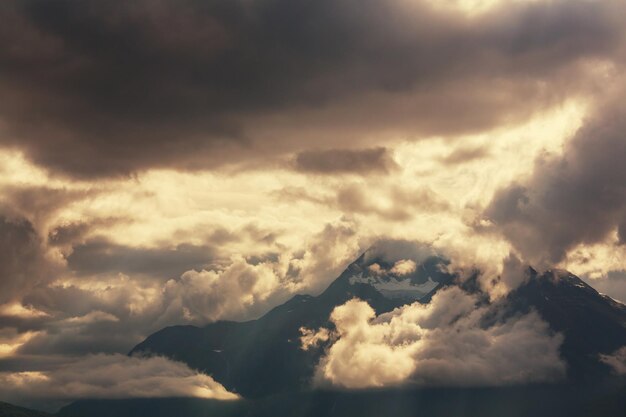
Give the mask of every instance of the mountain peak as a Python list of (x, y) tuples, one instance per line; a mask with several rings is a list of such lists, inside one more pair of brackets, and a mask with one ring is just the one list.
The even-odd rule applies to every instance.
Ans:
[[(393, 300), (402, 304), (417, 301), (428, 301), (435, 291), (443, 285), (451, 283), (456, 276), (447, 269), (450, 261), (432, 251), (423, 250), (419, 251), (401, 251), (401, 256), (395, 255), (391, 257), (383, 244), (371, 247), (367, 250), (342, 273), (328, 289), (327, 292), (347, 291), (364, 300), (374, 292), (388, 300)], [(367, 293), (364, 299), (362, 292)]]

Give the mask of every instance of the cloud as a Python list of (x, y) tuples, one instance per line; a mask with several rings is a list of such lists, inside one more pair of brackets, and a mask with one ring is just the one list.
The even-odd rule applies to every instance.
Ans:
[(610, 366), (617, 375), (626, 375), (626, 345), (613, 353), (609, 355), (603, 354), (600, 355), (600, 360)]
[(62, 364), (38, 371), (16, 372), (0, 372), (0, 398), (18, 403), (28, 403), (36, 401), (50, 408), (82, 398), (99, 398), (188, 397), (210, 398), (224, 400), (231, 400), (239, 398), (210, 377), (189, 368), (184, 364), (161, 357), (140, 358), (121, 355), (91, 355), (67, 361)]
[(335, 149), (316, 151), (305, 151), (298, 154), (295, 159), (295, 166), (297, 170), (305, 172), (324, 174), (337, 174), (348, 173), (361, 174), (378, 173), (385, 174), (397, 167), (388, 149), (381, 147), (368, 149), (356, 150)]
[(299, 330), (301, 334), (300, 340), (301, 344), (303, 350), (307, 351), (316, 347), (323, 343), (328, 341), (331, 337), (331, 332), (325, 328), (321, 328), (316, 331), (303, 327), (302, 326)]
[(187, 271), (178, 279), (169, 280), (165, 285), (163, 292), (165, 311), (162, 315), (170, 321), (177, 319), (200, 324), (226, 318), (231, 319), (255, 318), (297, 293), (316, 293), (325, 289), (360, 252), (362, 244), (356, 232), (357, 224), (347, 218), (340, 221), (327, 224), (322, 230), (310, 238), (301, 248), (262, 260), (244, 258), (240, 256), (233, 256), (228, 264), (220, 269)]
[[(323, 385), (328, 384), (348, 388), (363, 388), (405, 385), (449, 386), (501, 385), (560, 380), (565, 374), (565, 365), (559, 357), (559, 348), (563, 340), (562, 336), (552, 334), (547, 324), (535, 313), (502, 319), (491, 325), (485, 325), (484, 318), (493, 311), (487, 306), (480, 306), (476, 298), (457, 287), (449, 287), (436, 293), (429, 304), (413, 303), (376, 317), (374, 310), (365, 302), (355, 299), (335, 308), (330, 317), (336, 329), (329, 345), (316, 370), (316, 382)], [(314, 340), (314, 335), (306, 335), (306, 341)]]
[(473, 18), (438, 8), (425, 1), (308, 1), (298, 0), (205, 2), (164, 0), (109, 4), (95, 1), (41, 3), (34, 1), (4, 2), (0, 11), (5, 24), (0, 32), (0, 59), (4, 64), (0, 92), (5, 99), (0, 107), (3, 131), (1, 144), (21, 149), (32, 161), (54, 171), (79, 177), (127, 175), (146, 168), (208, 169), (246, 161), (268, 161), (278, 156), (314, 149), (368, 147), (400, 132), (411, 138), (426, 135), (471, 132), (526, 118), (536, 111), (561, 102), (564, 97), (590, 90), (590, 62), (614, 60), (623, 35), (620, 1), (589, 2), (564, 0), (511, 6), (505, 3)]
[(72, 252), (66, 257), (68, 269), (82, 275), (90, 275), (104, 273), (149, 274), (153, 276), (166, 277), (178, 276), (185, 271), (193, 268), (200, 269), (207, 266), (215, 259), (217, 249), (204, 245), (180, 244), (173, 247), (155, 248), (138, 248), (117, 244), (102, 238), (94, 238), (74, 246)]
[(419, 187), (403, 188), (396, 185), (391, 185), (382, 189), (376, 189), (367, 184), (353, 183), (339, 185), (328, 194), (316, 194), (302, 187), (286, 187), (271, 193), (279, 201), (305, 202), (337, 209), (348, 215), (362, 215), (375, 216), (386, 221), (405, 222), (420, 214), (442, 212), (450, 209), (449, 203), (438, 194), (426, 186)]
[(400, 221), (405, 221), (422, 212), (431, 212), (444, 211), (449, 208), (447, 202), (429, 188), (425, 187), (414, 189), (404, 189), (392, 186), (385, 192), (379, 194), (371, 191), (368, 187), (359, 184), (345, 185), (337, 191), (336, 200), (331, 203), (348, 214), (356, 213), (373, 214), (386, 219)]
[[(163, 309), (160, 296), (145, 299), (145, 295), (131, 294), (135, 292), (139, 293), (143, 290), (132, 283), (123, 288), (112, 288), (102, 291), (66, 291), (64, 301), (72, 303), (72, 295), (82, 296), (81, 305), (67, 307), (56, 305), (56, 309), (50, 309), (43, 305), (38, 305), (47, 315), (36, 320), (18, 320), (14, 317), (6, 317), (3, 324), (11, 328), (16, 328), (21, 334), (34, 333), (14, 350), (15, 356), (48, 356), (57, 355), (76, 356), (97, 353), (126, 353), (136, 344), (143, 340), (147, 334), (158, 330), (164, 325), (157, 321)], [(57, 291), (50, 296), (51, 291), (40, 292), (52, 297), (61, 291)], [(37, 301), (37, 297), (29, 297), (30, 301)]]
[(394, 264), (390, 272), (393, 274), (401, 276), (411, 274), (416, 271), (416, 263), (412, 260), (400, 260)]
[(19, 348), (36, 334), (35, 332), (28, 332), (18, 333), (15, 329), (9, 328), (2, 328), (0, 331), (0, 358), (9, 357), (14, 355)]
[(54, 216), (57, 212), (73, 203), (87, 198), (92, 197), (100, 192), (97, 186), (86, 190), (76, 189), (70, 189), (63, 187), (56, 187), (44, 185), (40, 186), (32, 186), (21, 184), (19, 185), (10, 184), (4, 185), (0, 188), (0, 194), (3, 198), (6, 209), (17, 213), (27, 218), (37, 226), (46, 220)]
[(461, 164), (488, 157), (490, 154), (490, 150), (486, 147), (465, 147), (456, 149), (451, 152), (440, 160), (447, 165), (452, 165)]
[(106, 228), (130, 220), (121, 218), (109, 217), (107, 218), (101, 218), (93, 219), (88, 222), (84, 221), (65, 222), (52, 228), (48, 234), (48, 244), (52, 246), (69, 246), (84, 242), (85, 237), (94, 232), (94, 229), (99, 228)]
[(272, 297), (281, 292), (282, 286), (290, 284), (281, 280), (282, 272), (275, 270), (276, 264), (269, 263), (249, 264), (244, 258), (235, 258), (228, 267), (220, 271), (213, 270), (187, 271), (179, 279), (167, 281), (164, 290), (164, 300), (168, 310), (173, 308), (177, 315), (180, 310), (191, 321), (209, 322), (225, 316), (230, 316), (260, 305), (266, 305), (268, 298)]
[(500, 282), (504, 287), (503, 292), (507, 293), (517, 288), (524, 283), (530, 278), (529, 269), (515, 254), (511, 253), (502, 261), (502, 272), (500, 276)]
[(54, 266), (46, 259), (42, 242), (32, 224), (27, 219), (10, 217), (0, 214), (0, 304), (19, 299), (22, 295), (38, 285), (46, 282), (54, 276)]
[(623, 162), (623, 157), (626, 153), (626, 142), (624, 134), (626, 130), (626, 108), (619, 98), (598, 107), (585, 124), (565, 146), (562, 155), (538, 158), (531, 177), (526, 181), (515, 183), (499, 191), (485, 211), (485, 215), (528, 261), (538, 265), (553, 264), (563, 260), (568, 252), (580, 244), (590, 245), (604, 241), (611, 232), (617, 231), (623, 226), (626, 212), (626, 166)]
[[(408, 262), (412, 262), (415, 264), (421, 264), (429, 258), (440, 255), (430, 244), (402, 239), (388, 239), (380, 238), (365, 252), (365, 262), (368, 263), (378, 260), (391, 264), (400, 264)], [(410, 263), (405, 265), (409, 267)]]

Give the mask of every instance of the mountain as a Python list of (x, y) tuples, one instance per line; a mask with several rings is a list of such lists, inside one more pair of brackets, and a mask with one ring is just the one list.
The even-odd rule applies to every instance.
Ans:
[(445, 259), (435, 256), (429, 257), (408, 273), (398, 274), (391, 271), (394, 265), (368, 251), (352, 264), (319, 296), (299, 295), (270, 311), (260, 319), (244, 322), (220, 321), (201, 328), (193, 326), (175, 326), (166, 328), (150, 336), (132, 350), (129, 354), (160, 354), (186, 363), (191, 367), (205, 372), (224, 385), (227, 389), (240, 394), (246, 398), (255, 398), (303, 388), (309, 384), (321, 352), (302, 350), (300, 346), (300, 328), (332, 327), (329, 317), (334, 308), (355, 297), (367, 301), (379, 314), (414, 301), (427, 302), (437, 289), (453, 281), (454, 276), (447, 272)]
[(599, 354), (609, 354), (626, 345), (626, 306), (598, 292), (579, 278), (566, 271), (547, 271), (541, 275), (531, 268), (526, 283), (508, 295), (508, 308), (513, 312), (526, 312), (532, 309), (536, 310), (549, 325), (553, 331), (562, 333), (565, 337), (560, 352), (568, 367), (568, 380), (591, 383), (611, 373), (611, 369), (604, 363), (598, 360)]
[[(150, 336), (131, 351), (131, 355), (163, 355), (183, 362), (212, 376), (230, 390), (250, 399), (309, 389), (315, 366), (320, 361), (321, 349), (304, 350), (300, 348), (300, 328), (334, 327), (328, 320), (333, 309), (354, 297), (367, 301), (378, 314), (415, 301), (427, 303), (438, 289), (448, 285), (456, 285), (455, 276), (447, 271), (448, 261), (438, 256), (429, 256), (418, 265), (414, 263), (408, 268), (403, 268), (368, 251), (353, 263), (319, 296), (298, 295), (256, 320), (244, 322), (220, 321), (201, 328), (192, 326), (175, 326), (166, 328)], [(564, 339), (560, 353), (567, 365), (569, 382), (593, 383), (611, 376), (611, 369), (598, 359), (600, 354), (610, 354), (626, 344), (626, 306), (600, 294), (577, 277), (564, 271), (548, 271), (542, 274), (529, 267), (526, 281), (500, 302), (508, 315), (524, 314), (532, 310), (537, 311), (554, 332), (562, 332)], [(470, 279), (462, 284), (466, 291), (480, 292), (479, 286)]]
[(301, 328), (333, 327), (328, 318), (334, 308), (355, 297), (367, 301), (378, 314), (412, 302), (428, 303), (437, 291), (449, 285), (460, 285), (465, 291), (477, 294), (482, 303), (490, 303), (477, 282), (477, 274), (461, 283), (447, 268), (449, 261), (437, 256), (429, 256), (417, 264), (392, 262), (369, 250), (353, 263), (320, 296), (298, 295), (258, 319), (245, 322), (220, 321), (203, 327), (187, 326), (168, 327), (150, 336), (131, 351), (131, 355), (162, 355), (181, 361), (212, 376), (229, 390), (242, 394), (243, 400), (225, 403), (214, 400), (190, 399), (81, 400), (62, 409), (57, 416), (70, 417), (120, 417), (142, 415), (156, 417), (178, 414), (188, 417), (225, 416), (363, 417), (389, 415), (396, 417), (427, 415), (431, 417), (502, 417), (543, 417), (607, 417), (626, 416), (626, 378), (614, 377), (606, 364), (599, 360), (600, 354), (610, 354), (626, 344), (626, 306), (598, 292), (575, 276), (565, 271), (548, 271), (541, 274), (529, 267), (525, 282), (503, 299), (493, 302), (494, 319), (537, 311), (554, 332), (560, 332), (564, 337), (560, 353), (568, 368), (567, 381), (557, 384), (535, 384), (501, 387), (416, 387), (345, 391), (312, 389), (310, 382), (322, 349), (302, 350), (300, 346)]
[(52, 415), (47, 413), (42, 412), (21, 407), (0, 401), (0, 417), (52, 417)]

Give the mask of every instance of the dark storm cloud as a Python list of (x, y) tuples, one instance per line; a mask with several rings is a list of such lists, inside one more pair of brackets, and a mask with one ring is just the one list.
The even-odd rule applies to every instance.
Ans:
[(71, 321), (52, 323), (47, 326), (45, 331), (38, 334), (18, 349), (19, 354), (32, 355), (48, 355), (52, 354), (77, 355), (95, 352), (101, 352), (112, 353), (129, 351), (134, 345), (142, 340), (142, 334), (137, 327), (139, 323), (135, 321), (127, 324), (120, 324), (118, 320), (109, 319), (91, 323), (73, 325)]
[(0, 304), (18, 299), (26, 291), (47, 280), (53, 273), (53, 269), (48, 266), (45, 259), (40, 239), (32, 224), (24, 218), (11, 218), (0, 214)]
[(486, 215), (524, 256), (534, 262), (557, 262), (563, 259), (567, 252), (578, 244), (592, 244), (604, 240), (611, 231), (623, 230), (626, 213), (626, 165), (624, 161), (626, 154), (626, 108), (621, 100), (600, 107), (596, 112), (566, 145), (562, 156), (538, 159), (532, 177), (527, 183), (512, 185), (498, 192), (486, 211)]
[(245, 258), (247, 263), (251, 265), (257, 265), (262, 263), (267, 262), (275, 263), (279, 261), (280, 257), (279, 253), (268, 252), (260, 255), (251, 255)]
[(45, 329), (50, 319), (49, 317), (40, 316), (32, 317), (22, 317), (6, 314), (0, 314), (0, 332), (9, 329), (14, 330), (19, 334), (30, 331), (36, 331)]
[(68, 244), (83, 237), (90, 229), (89, 224), (81, 222), (58, 226), (49, 232), (48, 243), (52, 246), (58, 246)]
[(109, 217), (90, 220), (89, 222), (80, 222), (64, 223), (53, 228), (48, 234), (48, 244), (52, 246), (62, 246), (69, 245), (81, 241), (90, 233), (97, 232), (98, 228), (109, 227), (120, 223), (131, 221), (128, 219)]
[(178, 276), (187, 270), (194, 269), (201, 270), (208, 265), (215, 259), (216, 251), (213, 247), (201, 245), (181, 244), (174, 247), (156, 248), (141, 248), (126, 246), (114, 243), (102, 238), (94, 238), (74, 247), (72, 253), (67, 256), (67, 264), (69, 269), (82, 275), (109, 273), (144, 274), (160, 277), (169, 278)]
[(4, 200), (3, 205), (5, 209), (10, 212), (18, 213), (22, 216), (27, 217), (36, 224), (41, 220), (47, 219), (53, 216), (58, 210), (66, 207), (77, 201), (89, 198), (96, 195), (99, 191), (95, 187), (88, 190), (75, 190), (63, 188), (57, 188), (45, 186), (3, 186), (0, 190), (0, 196)]
[(453, 165), (460, 164), (484, 158), (489, 156), (491, 151), (486, 147), (464, 147), (453, 151), (441, 159), (444, 164)]
[(74, 286), (49, 286), (35, 289), (25, 296), (23, 302), (28, 305), (36, 308), (41, 311), (48, 313), (50, 316), (71, 317), (83, 316), (92, 311), (105, 311), (120, 315), (120, 312), (124, 311), (124, 300), (121, 298), (112, 310), (91, 292)]
[(315, 148), (352, 148), (366, 136), (396, 129), (413, 134), (443, 134), (473, 131), (523, 118), (584, 88), (584, 60), (611, 57), (622, 37), (621, 2), (560, 1), (516, 6), (506, 4), (483, 16), (471, 19), (452, 13), (436, 11), (418, 2), (359, 0), (277, 0), (147, 1), (123, 2), (30, 0), (1, 2), (0, 11), (3, 24), (0, 30), (0, 118), (4, 131), (0, 137), (2, 144), (19, 147), (34, 161), (56, 171), (77, 176), (125, 175), (154, 165), (208, 170), (222, 164)]
[(332, 149), (328, 150), (306, 151), (299, 153), (296, 157), (295, 164), (296, 169), (305, 172), (309, 172), (323, 174), (330, 174), (353, 173), (357, 174), (378, 173), (387, 173), (397, 166), (387, 148), (379, 147), (375, 148), (358, 150), (344, 150)]
[(12, 372), (35, 371), (61, 365), (68, 359), (62, 357), (54, 356), (15, 355), (12, 356), (0, 358), (0, 372)]

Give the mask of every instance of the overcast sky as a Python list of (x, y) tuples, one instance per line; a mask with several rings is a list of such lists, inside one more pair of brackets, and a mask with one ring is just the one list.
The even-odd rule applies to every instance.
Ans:
[[(319, 293), (366, 248), (380, 238), (421, 241), (450, 257), (454, 268), (477, 267), (495, 276), (510, 255), (539, 269), (556, 267), (570, 270), (614, 298), (626, 301), (626, 78), (626, 4), (621, 0), (278, 0), (12, 1), (0, 1), (0, 238), (0, 376), (16, 386), (25, 378), (53, 378), (60, 363), (99, 364), (126, 352), (152, 332), (170, 324), (204, 324), (221, 319), (253, 319), (297, 293)], [(227, 397), (223, 387), (196, 374), (200, 387)], [(0, 401), (18, 394), (0, 389)], [(182, 376), (194, 372), (166, 364)], [(135, 365), (151, 371), (160, 367), (150, 363)]]

